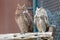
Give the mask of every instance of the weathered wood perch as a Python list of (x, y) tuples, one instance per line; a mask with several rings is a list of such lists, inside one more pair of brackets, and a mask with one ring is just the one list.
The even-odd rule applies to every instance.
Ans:
[(52, 32), (45, 32), (41, 33), (37, 32), (35, 33), (26, 33), (24, 34), (16, 33), (4, 34), (0, 34), (0, 39), (28, 39), (33, 38), (44, 37), (51, 37), (52, 36)]

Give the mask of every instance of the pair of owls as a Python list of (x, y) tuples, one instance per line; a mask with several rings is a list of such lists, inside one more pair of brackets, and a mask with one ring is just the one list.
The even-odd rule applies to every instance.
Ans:
[[(33, 18), (28, 11), (26, 5), (25, 7), (25, 3), (23, 6), (20, 6), (19, 3), (15, 13), (15, 17), (16, 23), (17, 23), (19, 28), (22, 33), (24, 32), (28, 32), (28, 30), (33, 30), (32, 27), (33, 29), (32, 24), (32, 18)], [(37, 28), (39, 32), (43, 32), (47, 30), (46, 29), (48, 22), (48, 18), (47, 13), (45, 9), (41, 7), (42, 8), (37, 8), (36, 10), (36, 14), (34, 16), (34, 23), (35, 23)]]

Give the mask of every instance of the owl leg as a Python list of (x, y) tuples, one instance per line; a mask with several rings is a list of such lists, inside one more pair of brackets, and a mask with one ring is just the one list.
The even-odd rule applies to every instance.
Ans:
[(45, 31), (46, 30), (42, 30), (43, 34)]
[(25, 34), (27, 32), (22, 32), (19, 34)]

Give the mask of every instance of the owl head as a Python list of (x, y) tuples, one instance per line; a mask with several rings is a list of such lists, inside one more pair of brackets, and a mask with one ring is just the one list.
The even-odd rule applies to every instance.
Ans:
[(18, 4), (17, 5), (16, 13), (15, 14), (27, 13), (28, 13), (28, 12), (27, 8), (25, 4), (21, 6), (22, 5)]

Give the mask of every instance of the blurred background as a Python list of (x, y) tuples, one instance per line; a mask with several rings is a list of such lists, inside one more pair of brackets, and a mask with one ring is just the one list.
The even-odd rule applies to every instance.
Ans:
[[(27, 8), (28, 7), (33, 6), (33, 11), (32, 11), (32, 7), (30, 8), (31, 10), (29, 10), (30, 13), (34, 13), (34, 12), (37, 6), (38, 7), (45, 7), (43, 8), (47, 9), (48, 16), (49, 18), (50, 24), (52, 24), (56, 25), (55, 39), (55, 40), (59, 40), (60, 38), (59, 34), (60, 36), (60, 0), (0, 0), (0, 34), (9, 33), (15, 33), (20, 31), (18, 27), (17, 26), (16, 22), (15, 21), (15, 11), (17, 7), (17, 5), (18, 3), (22, 5), (25, 4), (26, 4)], [(35, 1), (35, 2), (34, 3), (34, 1)], [(35, 5), (35, 6), (34, 7), (34, 5)], [(35, 8), (35, 9), (34, 10), (34, 8)]]

